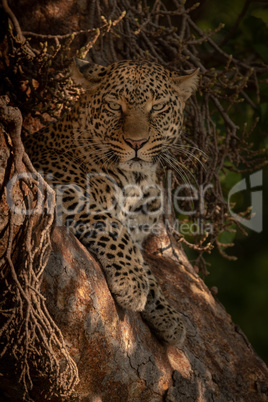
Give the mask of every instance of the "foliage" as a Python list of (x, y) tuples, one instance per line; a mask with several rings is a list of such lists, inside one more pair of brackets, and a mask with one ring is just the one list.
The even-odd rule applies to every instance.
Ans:
[[(264, 225), (262, 233), (256, 233), (249, 231), (247, 236), (240, 234), (236, 235), (233, 253), (237, 256), (237, 260), (227, 264), (213, 252), (207, 260), (214, 268), (206, 279), (208, 286), (218, 286), (218, 297), (232, 316), (233, 320), (241, 326), (258, 352), (267, 363), (268, 353), (267, 340), (268, 326), (266, 321), (268, 298), (267, 292), (268, 280), (267, 262), (268, 258), (267, 247), (267, 229), (268, 215), (267, 206), (268, 182), (267, 177), (268, 171), (267, 166), (263, 171), (263, 187), (257, 190), (263, 192), (263, 221)], [(228, 34), (229, 42), (224, 45), (224, 49), (246, 60), (250, 59), (266, 66), (268, 57), (268, 49), (265, 45), (268, 38), (268, 7), (267, 2), (259, 1), (246, 1), (235, 0), (223, 3), (210, 1), (200, 7), (196, 20), (198, 26), (204, 29), (213, 29), (224, 20), (225, 26), (217, 35), (217, 42), (221, 43)], [(254, 149), (268, 148), (267, 124), (268, 108), (267, 82), (268, 74), (265, 72), (259, 75), (259, 101), (254, 108), (246, 108), (243, 103), (238, 106), (233, 117), (241, 125), (246, 121), (249, 125), (255, 118), (259, 118), (259, 122), (249, 140), (253, 143)], [(222, 185), (226, 194), (233, 185), (242, 179), (242, 174), (230, 172), (226, 175), (222, 175)], [(247, 208), (251, 201), (248, 196), (249, 191), (243, 191), (236, 199), (236, 208), (240, 211)], [(246, 92), (254, 99), (254, 89), (249, 85)], [(235, 239), (230, 237), (225, 239), (226, 243)]]

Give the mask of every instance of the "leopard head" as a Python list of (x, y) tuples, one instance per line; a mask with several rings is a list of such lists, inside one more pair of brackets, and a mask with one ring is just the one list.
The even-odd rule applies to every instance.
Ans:
[(122, 169), (127, 170), (139, 171), (152, 168), (166, 151), (177, 139), (180, 134), (183, 122), (183, 111), (187, 100), (196, 88), (198, 83), (197, 70), (188, 75), (180, 76), (176, 72), (172, 72), (160, 65), (149, 61), (121, 61), (105, 67), (92, 64), (83, 60), (76, 59), (75, 78), (85, 89), (84, 101), (86, 126), (90, 128), (87, 132), (92, 142), (102, 144), (103, 155), (98, 156), (107, 158)]

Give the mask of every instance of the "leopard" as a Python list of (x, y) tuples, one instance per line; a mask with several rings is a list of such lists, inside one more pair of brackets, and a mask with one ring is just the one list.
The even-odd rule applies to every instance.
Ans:
[(144, 242), (162, 220), (163, 214), (163, 189), (160, 178), (163, 167), (163, 157), (179, 139), (183, 128), (183, 119), (186, 102), (198, 87), (198, 70), (180, 74), (156, 62), (147, 60), (123, 60), (104, 66), (76, 58), (72, 68), (72, 79), (81, 89), (81, 94), (69, 113), (25, 139), (25, 148), (36, 170), (40, 172), (48, 183), (56, 191), (57, 205), (57, 225), (61, 226), (65, 225), (96, 258), (102, 267), (110, 291), (116, 303), (124, 309), (140, 313), (158, 339), (165, 344), (179, 346), (183, 344), (186, 334), (185, 325), (181, 314), (170, 305), (149, 266), (145, 261), (142, 250)]

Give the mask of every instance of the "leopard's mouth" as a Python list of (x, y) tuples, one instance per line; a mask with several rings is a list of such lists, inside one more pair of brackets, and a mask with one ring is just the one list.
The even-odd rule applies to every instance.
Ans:
[(136, 156), (135, 157), (129, 160), (129, 162), (146, 162), (140, 158)]

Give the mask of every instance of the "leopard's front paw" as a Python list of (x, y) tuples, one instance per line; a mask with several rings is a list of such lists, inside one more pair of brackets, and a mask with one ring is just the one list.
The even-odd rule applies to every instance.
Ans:
[(124, 308), (134, 311), (143, 311), (147, 302), (147, 298), (149, 289), (149, 285), (148, 280), (143, 270), (141, 269), (136, 273), (131, 270), (125, 273), (118, 272), (110, 281), (109, 285), (110, 289), (118, 304)]
[(186, 335), (186, 330), (180, 315), (168, 303), (162, 296), (159, 300), (152, 302), (148, 301), (145, 307), (145, 310), (141, 313), (143, 318), (147, 321), (148, 325), (152, 328), (156, 336), (162, 341), (170, 345), (182, 346)]

